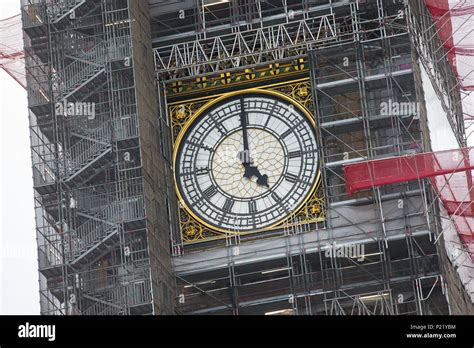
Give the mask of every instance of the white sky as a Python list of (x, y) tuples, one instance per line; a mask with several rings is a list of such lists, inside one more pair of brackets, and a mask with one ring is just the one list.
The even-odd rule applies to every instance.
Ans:
[[(39, 287), (37, 269), (36, 240), (34, 222), (33, 189), (30, 153), (26, 91), (4, 72), (0, 69), (0, 314), (39, 314)], [(0, 0), (0, 19), (20, 13), (20, 0)]]

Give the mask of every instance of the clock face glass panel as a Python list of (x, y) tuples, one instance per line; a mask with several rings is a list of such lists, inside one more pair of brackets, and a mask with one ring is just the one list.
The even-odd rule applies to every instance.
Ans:
[(185, 208), (202, 223), (216, 230), (231, 232), (248, 232), (273, 226), (284, 220), (303, 204), (312, 192), (318, 178), (318, 167), (317, 144), (314, 127), (309, 114), (296, 105), (276, 94), (255, 92), (235, 94), (221, 100), (200, 113), (192, 121), (178, 141), (175, 156), (175, 175), (181, 201)]

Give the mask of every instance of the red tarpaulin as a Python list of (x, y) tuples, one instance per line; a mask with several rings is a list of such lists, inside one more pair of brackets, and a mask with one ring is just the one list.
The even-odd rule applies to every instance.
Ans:
[(393, 183), (403, 182), (446, 174), (474, 169), (474, 148), (468, 148), (402, 156), (362, 162), (350, 165), (344, 167), (344, 171), (346, 180), (346, 189), (350, 196), (356, 191)]
[(426, 178), (432, 178), (432, 183), (452, 220), (456, 228), (460, 238), (474, 262), (474, 195), (472, 173), (474, 166), (474, 147), (459, 149), (402, 156), (362, 162), (344, 166), (343, 170), (345, 175), (347, 192), (351, 195), (356, 191), (389, 184), (404, 182)]

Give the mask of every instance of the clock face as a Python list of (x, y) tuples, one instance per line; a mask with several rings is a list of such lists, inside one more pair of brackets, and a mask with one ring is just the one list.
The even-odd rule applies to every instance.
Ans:
[(174, 156), (176, 182), (180, 201), (192, 216), (205, 225), (218, 231), (231, 232), (250, 232), (274, 226), (287, 218), (305, 202), (315, 188), (318, 178), (318, 165), (317, 144), (313, 122), (310, 114), (301, 107), (292, 103), (289, 99), (275, 92), (263, 91), (252, 91), (231, 94), (216, 101), (200, 110), (182, 131), (177, 139)]

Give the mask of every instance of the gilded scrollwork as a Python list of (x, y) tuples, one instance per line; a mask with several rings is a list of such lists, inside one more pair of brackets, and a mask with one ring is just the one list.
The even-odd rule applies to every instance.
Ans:
[(218, 238), (223, 236), (223, 234), (219, 232), (210, 230), (210, 229), (203, 225), (186, 212), (186, 211), (180, 204), (179, 211), (179, 221), (181, 232), (181, 237), (184, 244), (193, 243)]
[[(275, 227), (269, 228), (268, 231), (275, 231), (287, 229), (290, 226), (304, 225), (309, 226), (324, 221), (325, 216), (324, 197), (323, 189), (319, 183), (315, 190), (302, 207), (301, 207), (285, 221)], [(180, 205), (178, 214), (181, 231), (182, 243), (189, 244), (226, 238), (226, 233), (215, 231), (203, 225), (192, 216)], [(171, 104), (169, 108), (173, 138), (173, 144), (181, 131), (190, 121), (199, 109), (212, 100), (220, 96), (216, 94), (215, 98), (198, 99)], [(272, 90), (282, 92), (314, 114), (314, 106), (310, 82), (309, 79), (303, 79), (294, 82), (264, 87), (264, 89)], [(259, 233), (263, 238), (270, 234), (260, 231)]]
[(302, 105), (308, 110), (312, 113), (313, 111), (313, 101), (310, 82), (308, 79), (304, 81), (280, 86), (271, 87), (270, 89), (281, 92), (287, 95)]
[(175, 140), (178, 136), (182, 128), (189, 122), (192, 117), (206, 102), (204, 101), (198, 101), (196, 102), (185, 102), (169, 106), (169, 113), (171, 117), (171, 125), (173, 140), (173, 145)]

